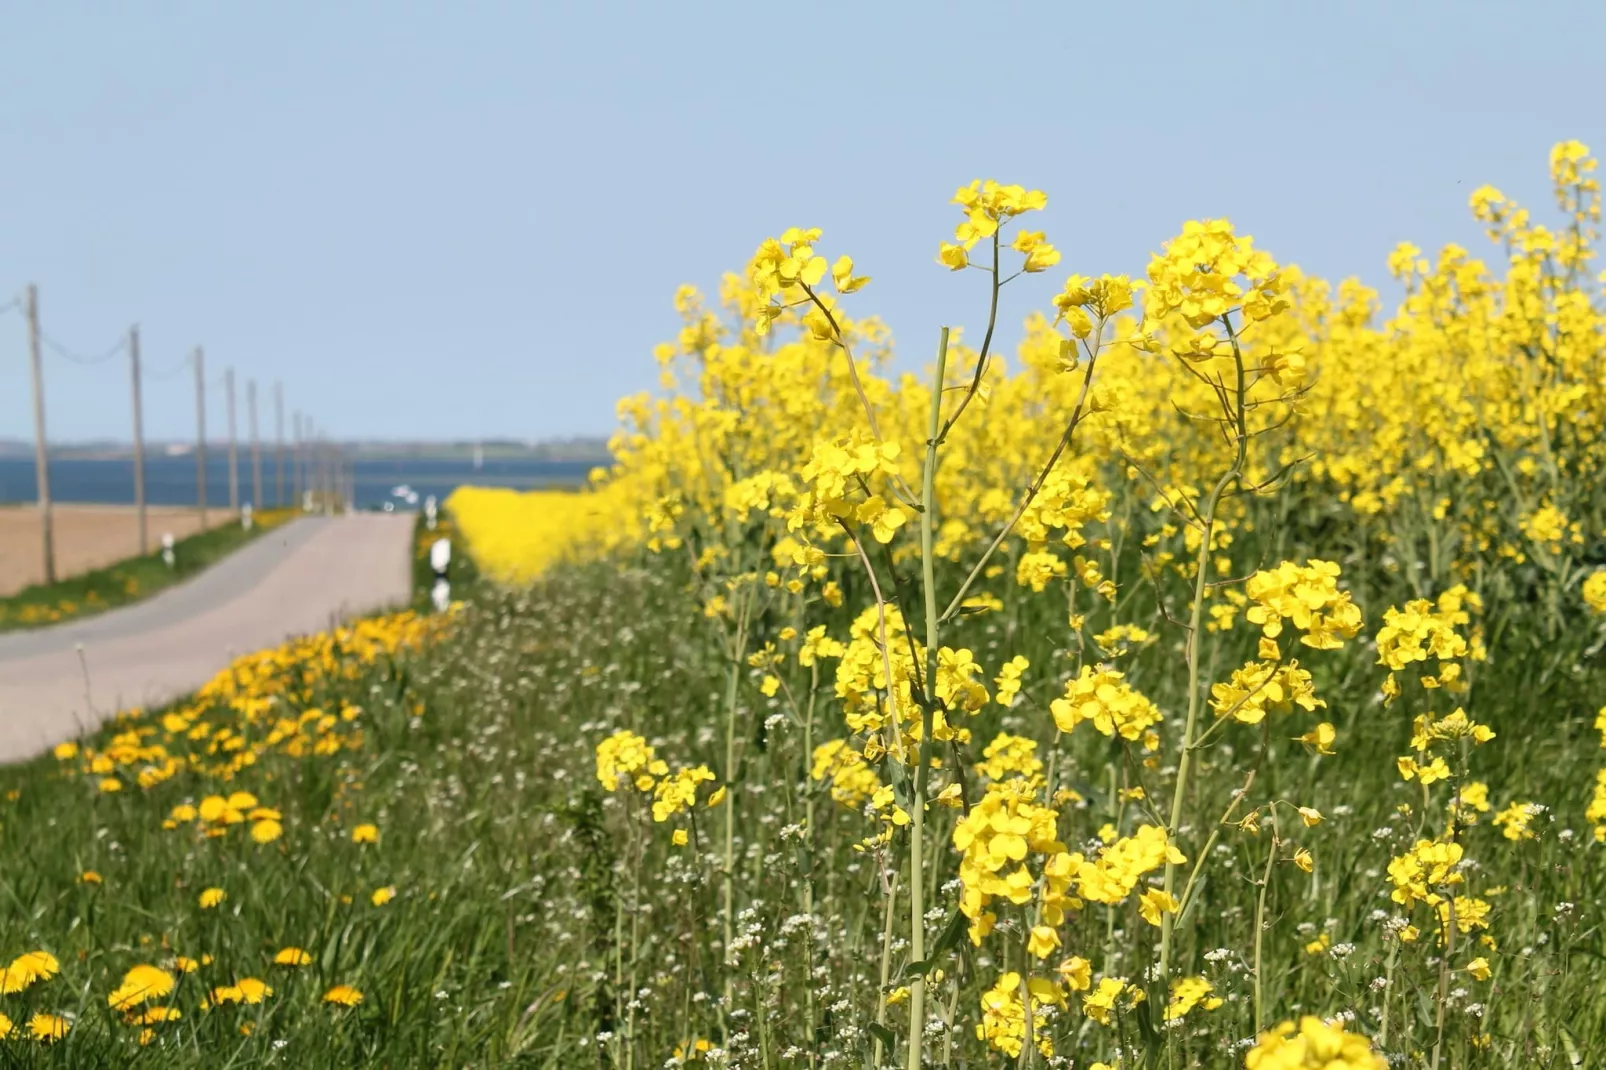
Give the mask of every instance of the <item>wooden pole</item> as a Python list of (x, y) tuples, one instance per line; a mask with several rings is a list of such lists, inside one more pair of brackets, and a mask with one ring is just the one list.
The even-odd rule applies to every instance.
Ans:
[(231, 512), (238, 513), (239, 507), (237, 428), (233, 368), (225, 370), (225, 383), (228, 441), (227, 452), (229, 467), (229, 507)]
[(49, 479), (48, 454), (43, 391), (37, 292), (36, 285), (30, 284), (27, 289), (26, 302), (36, 440), (36, 472), (38, 508), (41, 516), (43, 561), (46, 583), (54, 583), (56, 579), (52, 509)]
[(292, 418), (292, 451), (291, 455), (293, 496), (294, 507), (299, 510), (302, 506), (303, 490), (303, 418), (301, 412), (295, 411)]
[(129, 348), (131, 369), (133, 430), (134, 495), (137, 518), (138, 552), (142, 557), (149, 552), (148, 539), (146, 489), (142, 415), (142, 393), (139, 334), (137, 325), (130, 328), (128, 344)]
[(282, 382), (275, 381), (274, 390), (274, 401), (276, 432), (276, 484), (275, 505), (282, 509), (285, 504), (285, 443)]
[(204, 354), (202, 347), (197, 346), (194, 352), (194, 363), (197, 415), (197, 440), (196, 447), (197, 469), (197, 501), (201, 531), (205, 531), (208, 525), (207, 508), (206, 463), (205, 387)]
[(318, 490), (317, 475), (317, 444), (315, 423), (309, 418), (304, 417), (303, 430), (303, 444), (302, 448), (305, 488), (311, 511), (316, 511)]
[(257, 404), (257, 393), (255, 379), (247, 381), (249, 428), (251, 441), (252, 487), (251, 505), (254, 511), (263, 509), (262, 486), (262, 472)]
[(316, 511), (319, 506), (318, 498), (319, 492), (318, 442), (316, 424), (309, 418), (305, 418), (304, 423), (303, 455), (307, 496), (312, 511)]

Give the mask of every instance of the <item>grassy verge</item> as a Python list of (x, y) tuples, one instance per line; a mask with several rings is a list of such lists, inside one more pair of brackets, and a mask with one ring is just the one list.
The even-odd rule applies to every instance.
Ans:
[[(608, 702), (598, 659), (633, 620), (648, 625), (624, 648), (634, 676), (674, 650), (669, 617), (650, 609), (639, 584), (616, 592), (606, 573), (593, 571), (571, 583), (465, 610), (447, 635), (424, 647), (442, 623), (406, 614), (243, 660), (191, 702), (112, 725), (83, 743), (0, 774), (0, 894), (10, 905), (0, 960), (47, 951), (56, 969), (0, 999), (14, 1035), (0, 1043), (0, 1064), (87, 1067), (590, 1065), (593, 993), (581, 949), (604, 934), (550, 912), (575, 863), (591, 907), (612, 924), (611, 858), (598, 793), (555, 772), (588, 761), (588, 745), (574, 729), (574, 712), (602, 713)], [(537, 677), (573, 673), (580, 701), (551, 728), (533, 700)], [(164, 970), (174, 988), (119, 1008), (107, 1002), (138, 965)], [(476, 697), (502, 650), (523, 666), (489, 706)], [(671, 672), (652, 688), (652, 701), (666, 705), (690, 679)], [(340, 984), (362, 993), (351, 1007), (325, 999)], [(59, 1018), (67, 1029), (54, 1043), (37, 1040)], [(588, 624), (576, 633), (567, 621), (578, 610)], [(155, 1024), (132, 1020), (163, 1007)], [(596, 844), (580, 857), (575, 842)]]
[(249, 532), (237, 522), (229, 522), (174, 542), (174, 565), (168, 566), (160, 550), (48, 584), (34, 585), (0, 599), (0, 631), (39, 627), (90, 616), (149, 597), (194, 575), (263, 533), (295, 517), (296, 511), (288, 509), (259, 512)]

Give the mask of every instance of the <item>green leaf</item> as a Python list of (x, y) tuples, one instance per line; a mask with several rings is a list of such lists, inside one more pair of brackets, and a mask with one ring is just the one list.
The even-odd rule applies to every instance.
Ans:
[(946, 953), (955, 946), (967, 927), (967, 918), (956, 908), (947, 921), (943, 930), (928, 952), (927, 960), (932, 961)]
[(923, 975), (927, 972), (929, 965), (927, 960), (920, 960), (906, 963), (899, 972), (894, 981), (884, 989), (889, 991), (918, 976)]

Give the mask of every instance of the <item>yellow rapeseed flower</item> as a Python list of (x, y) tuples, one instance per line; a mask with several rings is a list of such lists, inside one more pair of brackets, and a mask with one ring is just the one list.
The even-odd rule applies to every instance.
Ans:
[(1387, 1061), (1377, 1053), (1365, 1036), (1348, 1033), (1341, 1024), (1329, 1024), (1314, 1016), (1304, 1016), (1299, 1022), (1285, 1021), (1262, 1035), (1245, 1057), (1245, 1070), (1387, 1070)]

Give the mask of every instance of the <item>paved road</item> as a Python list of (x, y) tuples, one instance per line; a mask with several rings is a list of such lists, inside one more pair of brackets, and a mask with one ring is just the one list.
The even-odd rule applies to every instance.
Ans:
[(289, 637), (323, 629), (335, 621), (407, 602), (411, 594), (411, 515), (368, 513), (336, 518), (301, 518), (266, 534), (199, 575), (144, 602), (85, 620), (44, 629), (0, 635), (0, 763), (24, 760), (98, 725), (121, 709), (161, 704), (195, 690), (238, 655), (278, 644)]

